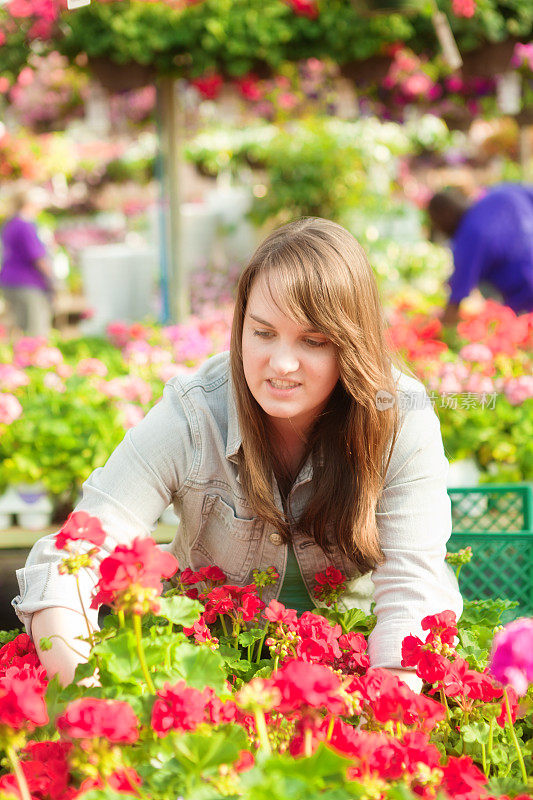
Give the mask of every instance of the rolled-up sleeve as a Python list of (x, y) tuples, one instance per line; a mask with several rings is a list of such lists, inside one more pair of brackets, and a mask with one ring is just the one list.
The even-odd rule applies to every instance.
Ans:
[[(451, 609), (460, 617), (463, 605), (456, 578), (450, 566), (445, 562), (446, 544), (451, 533), (451, 519), (450, 502), (446, 489), (448, 465), (444, 452), (438, 419), (427, 397), (420, 408), (413, 408), (404, 414), (402, 424), (387, 471), (383, 490), (378, 503), (376, 516), (381, 546), (386, 560), (373, 571), (376, 626), (369, 638), (369, 653), (372, 667), (401, 668), (401, 648), (403, 639), (410, 634), (424, 638), (420, 623), (425, 616)], [(413, 380), (418, 392), (423, 392), (423, 386)]]
[[(83, 485), (83, 495), (75, 510), (84, 511), (99, 518), (107, 537), (96, 560), (104, 559), (118, 544), (128, 544), (137, 536), (146, 537), (151, 535), (161, 514), (171, 501), (178, 499), (198, 459), (198, 451), (192, 431), (193, 427), (182, 406), (179, 389), (171, 382), (165, 387), (163, 397), (137, 426), (129, 431), (103, 467), (96, 469)], [(60, 575), (58, 568), (66, 553), (55, 548), (55, 534), (41, 538), (33, 547), (24, 568), (17, 571), (20, 593), (11, 603), (30, 634), (32, 613), (53, 606), (61, 606), (82, 613), (74, 576)], [(85, 607), (89, 609), (91, 594), (97, 579), (93, 571), (81, 570), (79, 577), (81, 591)], [(89, 610), (91, 621), (96, 624), (97, 611)]]

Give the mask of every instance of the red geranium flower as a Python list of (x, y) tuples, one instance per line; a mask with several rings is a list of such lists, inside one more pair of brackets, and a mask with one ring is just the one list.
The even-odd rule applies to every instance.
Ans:
[(110, 556), (102, 561), (100, 567), (101, 576), (96, 587), (96, 593), (91, 604), (96, 609), (100, 604), (104, 604), (141, 614), (151, 609), (155, 614), (160, 610), (157, 600), (162, 590), (161, 578), (170, 578), (180, 566), (173, 555), (158, 548), (153, 538), (135, 538), (130, 546), (118, 545)]
[(416, 725), (423, 730), (431, 730), (437, 722), (445, 718), (445, 711), (442, 705), (411, 690), (401, 679), (382, 668), (372, 668), (363, 676), (354, 679), (350, 686), (350, 691), (355, 690), (361, 695), (365, 715), (383, 724), (391, 720), (400, 722), (407, 726)]
[(342, 652), (342, 656), (334, 662), (334, 667), (342, 669), (342, 671), (348, 674), (356, 673), (363, 674), (370, 665), (370, 661), (367, 651), (367, 642), (363, 634), (353, 631), (340, 637), (338, 642)]
[(103, 738), (111, 742), (133, 743), (138, 739), (138, 720), (132, 708), (127, 702), (89, 697), (85, 697), (70, 703), (63, 714), (59, 716), (56, 723), (59, 730), (64, 734), (72, 738), (81, 739)]
[(295, 630), (301, 638), (296, 650), (298, 658), (311, 662), (320, 662), (331, 663), (342, 655), (339, 645), (339, 639), (342, 634), (342, 630), (339, 624), (333, 625), (321, 615), (310, 612), (304, 612), (298, 622)]
[(442, 685), (446, 695), (450, 697), (461, 696), (468, 697), (486, 702), (490, 702), (502, 695), (502, 688), (496, 685), (489, 675), (470, 669), (468, 662), (461, 658), (457, 658), (449, 667), (446, 674), (442, 680)]
[(0, 648), (0, 676), (4, 675), (9, 667), (16, 667), (20, 670), (25, 669), (32, 671), (40, 679), (43, 684), (46, 684), (46, 672), (39, 659), (34, 645), (30, 638), (27, 634), (22, 633)]
[(82, 511), (77, 511), (70, 514), (62, 528), (56, 536), (55, 543), (57, 549), (65, 549), (68, 544), (73, 541), (81, 540), (89, 542), (99, 547), (103, 544), (106, 535), (98, 518), (90, 515), (86, 512)]
[(270, 622), (277, 624), (284, 624), (294, 629), (298, 620), (297, 612), (292, 609), (287, 609), (282, 603), (273, 598), (263, 611), (263, 616)]
[(21, 670), (16, 667), (9, 667), (0, 679), (0, 725), (16, 730), (23, 730), (31, 731), (36, 726), (44, 725), (49, 722), (45, 698), (46, 686), (37, 672), (28, 668)]
[(470, 757), (464, 756), (458, 758), (451, 756), (447, 764), (443, 768), (443, 777), (441, 788), (451, 797), (458, 797), (462, 800), (478, 800), (488, 780), (481, 770), (475, 766)]
[(121, 770), (116, 771), (107, 776), (105, 783), (100, 775), (96, 778), (88, 778), (83, 781), (80, 787), (79, 796), (93, 789), (99, 789), (104, 790), (107, 786), (116, 792), (139, 795), (137, 788), (142, 782), (140, 777), (134, 768), (128, 767)]
[(169, 730), (194, 730), (206, 717), (206, 707), (211, 698), (209, 690), (200, 691), (196, 688), (188, 687), (184, 681), (181, 681), (172, 687), (168, 682), (157, 692), (157, 696), (153, 706), (151, 721), (153, 730), (161, 737), (165, 736)]
[(346, 701), (341, 693), (341, 678), (326, 666), (294, 660), (285, 664), (275, 673), (270, 682), (272, 686), (278, 689), (282, 697), (276, 708), (280, 713), (302, 712), (302, 708), (307, 709), (326, 709), (333, 714), (344, 714), (348, 711)]
[(310, 19), (314, 19), (318, 17), (319, 11), (316, 0), (285, 0), (292, 9), (296, 15), (308, 17)]
[(452, 646), (457, 635), (456, 615), (452, 610), (447, 610), (442, 613), (428, 616), (422, 620), (421, 624), (422, 630), (429, 630), (434, 638), (438, 636), (441, 642)]

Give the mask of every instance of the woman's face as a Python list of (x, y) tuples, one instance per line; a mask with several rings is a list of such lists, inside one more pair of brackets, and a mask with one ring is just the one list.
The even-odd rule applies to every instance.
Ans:
[(244, 374), (251, 393), (266, 414), (283, 425), (282, 421), (289, 419), (298, 432), (306, 433), (325, 406), (340, 376), (334, 346), (325, 335), (301, 325), (288, 317), (276, 305), (271, 296), (264, 276), (260, 275), (253, 283), (245, 314), (242, 342)]

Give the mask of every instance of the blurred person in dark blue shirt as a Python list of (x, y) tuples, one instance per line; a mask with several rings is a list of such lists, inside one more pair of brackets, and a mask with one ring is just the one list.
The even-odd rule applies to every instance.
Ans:
[(454, 270), (449, 282), (450, 294), (442, 321), (446, 325), (453, 325), (457, 322), (460, 303), (476, 287), (486, 296), (499, 300), (519, 314), (533, 311), (533, 186), (518, 184), (500, 184), (489, 189), (483, 197), (472, 204), (458, 192), (453, 190), (439, 192), (432, 197), (428, 205), (428, 212), (433, 228), (446, 236), (450, 241), (453, 254)]

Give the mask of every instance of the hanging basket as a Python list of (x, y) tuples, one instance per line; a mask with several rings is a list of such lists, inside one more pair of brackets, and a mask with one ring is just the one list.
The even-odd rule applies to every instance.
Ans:
[(449, 111), (442, 112), (441, 117), (446, 124), (449, 130), (456, 130), (466, 132), (469, 130), (474, 118), (471, 112), (465, 108), (458, 107)]
[(151, 66), (140, 64), (136, 62), (132, 62), (125, 64), (118, 64), (105, 57), (89, 58), (89, 67), (95, 76), (105, 88), (111, 92), (123, 92), (141, 88), (155, 82), (156, 78), (156, 72)]
[(515, 46), (519, 41), (516, 37), (512, 37), (503, 41), (494, 43), (487, 43), (469, 52), (462, 53), (463, 63), (462, 72), (464, 77), (494, 77), (511, 69), (511, 61)]
[(392, 62), (391, 57), (379, 55), (375, 55), (363, 60), (354, 60), (340, 65), (340, 71), (342, 76), (350, 80), (356, 85), (366, 86), (370, 84), (380, 84), (386, 76)]

